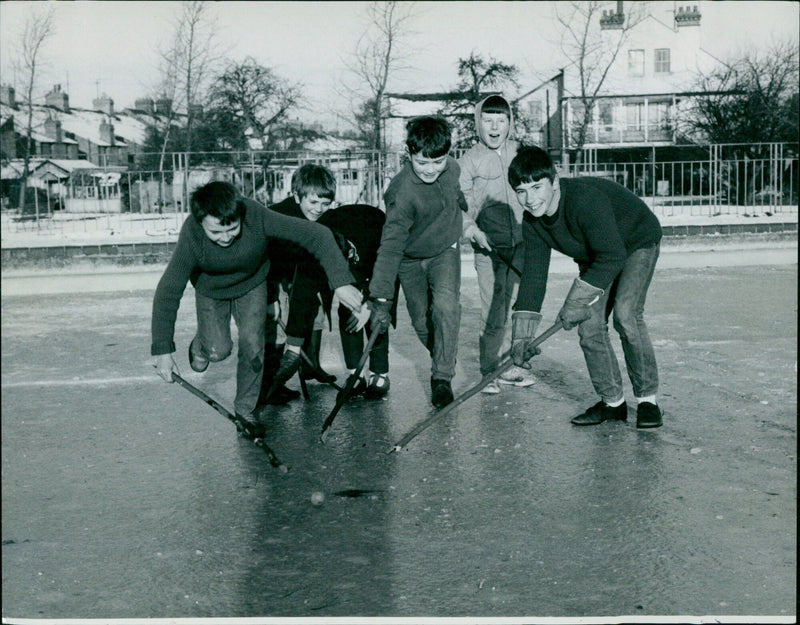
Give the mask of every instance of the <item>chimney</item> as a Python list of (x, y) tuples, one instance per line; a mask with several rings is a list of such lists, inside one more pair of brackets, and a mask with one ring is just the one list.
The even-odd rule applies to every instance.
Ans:
[(623, 29), (625, 18), (623, 10), (623, 4), (622, 0), (618, 0), (616, 4), (616, 12), (611, 10), (604, 10), (600, 20), (601, 30), (618, 29)]
[(152, 115), (155, 113), (154, 103), (151, 98), (139, 98), (135, 100), (135, 109), (146, 113)]
[(49, 139), (53, 139), (55, 143), (62, 143), (63, 141), (62, 125), (60, 121), (52, 116), (48, 116), (44, 123), (44, 130), (45, 134)]
[(12, 86), (8, 85), (2, 85), (0, 88), (0, 102), (8, 106), (13, 109), (17, 110), (17, 105), (15, 99), (15, 90)]
[(45, 95), (45, 105), (53, 107), (61, 111), (66, 112), (70, 112), (68, 94), (65, 92), (61, 91), (61, 84), (56, 84), (50, 92)]
[(701, 14), (698, 9), (698, 5), (693, 6), (679, 7), (678, 11), (675, 15), (675, 22), (677, 27), (690, 26), (700, 26)]
[(169, 115), (171, 111), (172, 105), (172, 100), (168, 98), (160, 98), (156, 100), (155, 107), (156, 107), (155, 112), (160, 115)]
[(115, 145), (114, 131), (114, 127), (108, 116), (100, 123), (99, 133), (101, 141), (111, 146)]
[(93, 109), (97, 111), (101, 112), (109, 116), (114, 116), (114, 101), (104, 93), (102, 96), (93, 100)]

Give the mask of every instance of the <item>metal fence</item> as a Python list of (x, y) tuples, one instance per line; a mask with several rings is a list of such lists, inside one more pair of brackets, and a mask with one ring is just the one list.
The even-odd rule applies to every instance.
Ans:
[[(400, 152), (387, 155), (374, 151), (333, 151), (324, 153), (298, 152), (238, 152), (154, 154), (139, 155), (127, 172), (81, 171), (62, 180), (31, 180), (25, 210), (5, 208), (15, 192), (13, 181), (3, 181), (2, 233), (5, 245), (15, 233), (40, 233), (66, 237), (103, 233), (169, 236), (176, 234), (188, 213), (188, 197), (195, 188), (211, 180), (226, 180), (235, 184), (243, 194), (268, 205), (282, 200), (291, 193), (291, 176), (302, 164), (315, 163), (329, 168), (337, 179), (337, 203), (360, 202), (380, 206), (383, 189), (404, 163)], [(642, 162), (600, 162), (593, 157), (580, 164), (559, 163), (561, 175), (591, 175), (613, 179), (643, 198), (660, 218), (678, 215), (704, 216), (798, 214), (798, 156), (797, 144), (693, 146), (688, 158), (663, 159), (654, 157)]]

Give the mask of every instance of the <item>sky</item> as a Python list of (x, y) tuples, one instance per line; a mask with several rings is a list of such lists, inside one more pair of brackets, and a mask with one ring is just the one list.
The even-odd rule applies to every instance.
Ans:
[[(153, 94), (157, 80), (158, 49), (168, 44), (180, 6), (180, 2), (146, 1), (113, 2), (109, 1), (37, 2), (5, 0), (0, 5), (0, 81), (13, 85), (18, 77), (12, 68), (15, 41), (30, 12), (50, 5), (56, 13), (56, 32), (41, 53), (46, 62), (38, 82), (41, 96), (58, 82), (68, 92), (71, 106), (91, 108), (92, 99), (105, 92), (113, 99), (118, 110), (133, 104), (136, 98)], [(215, 41), (228, 58), (239, 61), (250, 56), (288, 80), (301, 84), (307, 107), (296, 116), (309, 121), (319, 118), (331, 127), (339, 116), (346, 116), (349, 106), (344, 87), (350, 80), (345, 65), (365, 27), (367, 2), (244, 2), (228, 1), (211, 3), (210, 8), (216, 24)], [(556, 73), (564, 64), (557, 44), (558, 31), (553, 25), (553, 2), (460, 1), (446, 2), (414, 2), (413, 32), (407, 40), (408, 69), (390, 81), (389, 91), (425, 92), (451, 89), (458, 81), (456, 61), (473, 51), (519, 67), (524, 91)], [(707, 31), (704, 39), (718, 56), (743, 47), (762, 46), (773, 37), (797, 39), (800, 26), (800, 3), (789, 1), (671, 1), (659, 3), (671, 7), (699, 4)]]

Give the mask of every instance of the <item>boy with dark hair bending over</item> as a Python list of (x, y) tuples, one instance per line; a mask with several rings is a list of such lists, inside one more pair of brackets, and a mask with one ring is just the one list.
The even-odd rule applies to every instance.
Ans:
[(455, 370), (460, 320), (459, 298), (461, 274), (459, 242), (462, 231), (462, 220), (467, 204), (459, 185), (460, 166), (448, 154), (451, 144), (451, 131), (447, 121), (436, 117), (419, 117), (408, 122), (406, 148), (409, 161), (392, 180), (385, 193), (386, 219), (369, 290), (372, 329), (380, 332), (387, 329), (391, 321), (391, 309), (396, 277), (400, 280), (413, 326), (419, 338), (432, 356), (431, 377), (432, 403), (439, 409), (454, 401), (451, 385)]
[(508, 170), (508, 178), (526, 212), (524, 217), (525, 261), (519, 292), (512, 318), (512, 356), (516, 365), (529, 367), (525, 345), (534, 335), (541, 318), (540, 310), (544, 298), (552, 248), (570, 257), (578, 264), (579, 272), (558, 315), (564, 330), (577, 326), (581, 346), (592, 383), (601, 401), (570, 421), (576, 426), (595, 425), (607, 420), (627, 420), (627, 412), (621, 375), (608, 333), (608, 317), (614, 312), (613, 324), (621, 339), (627, 369), (637, 404), (637, 428), (654, 428), (662, 425), (662, 411), (657, 404), (658, 374), (654, 352), (643, 317), (645, 300), (659, 253), (662, 230), (658, 220), (643, 201), (624, 187), (612, 181), (593, 177), (559, 178), (548, 154), (537, 147), (520, 147)]
[(177, 313), (187, 282), (191, 281), (195, 289), (197, 332), (190, 344), (188, 357), (191, 368), (199, 373), (205, 371), (210, 361), (224, 360), (232, 351), (230, 321), (232, 315), (239, 331), (236, 393), (234, 408), (245, 435), (256, 438), (264, 436), (264, 427), (253, 414), (259, 394), (263, 370), (265, 319), (267, 314), (267, 295), (266, 278), (269, 268), (268, 250), (271, 237), (288, 239), (308, 249), (324, 267), (331, 287), (343, 304), (356, 311), (361, 307), (362, 295), (352, 284), (354, 280), (330, 231), (320, 225), (281, 215), (252, 200), (241, 198), (232, 184), (215, 180), (199, 188), (191, 195), (191, 215), (184, 223), (171, 259), (157, 286), (153, 302), (151, 355), (155, 356), (154, 366), (165, 381), (172, 382), (172, 372), (179, 373), (174, 357), (174, 329)]

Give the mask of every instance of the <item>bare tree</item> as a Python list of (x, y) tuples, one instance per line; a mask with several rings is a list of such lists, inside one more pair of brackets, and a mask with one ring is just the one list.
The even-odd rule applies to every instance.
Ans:
[(645, 17), (644, 6), (639, 2), (626, 2), (627, 14), (616, 13), (615, 28), (601, 29), (600, 21), (603, 7), (608, 4), (596, 1), (574, 0), (570, 2), (556, 3), (556, 19), (562, 27), (561, 36), (561, 49), (577, 71), (578, 77), (580, 107), (570, 128), (572, 144), (577, 151), (577, 161), (581, 162), (588, 129), (592, 122), (596, 104), (608, 75), (631, 32)]
[(798, 138), (798, 122), (797, 99), (800, 76), (798, 71), (799, 55), (797, 42), (775, 40), (766, 50), (745, 50), (727, 63), (722, 63), (711, 70), (698, 76), (696, 88), (704, 94), (693, 99), (692, 114), (686, 116), (682, 124), (685, 131), (702, 136), (704, 140), (716, 143), (766, 143), (780, 141), (796, 142)]
[[(30, 162), (33, 150), (33, 109), (34, 93), (37, 87), (38, 73), (43, 63), (41, 55), (46, 42), (55, 32), (53, 7), (42, 9), (38, 7), (28, 15), (15, 47), (18, 53), (14, 63), (15, 67), (23, 76), (25, 83), (24, 87), (25, 109), (27, 116), (25, 130), (25, 138), (23, 144), (23, 169), (20, 181), (19, 196), (19, 205), (21, 213), (25, 211), (27, 182), (29, 174)], [(37, 224), (38, 222), (38, 202), (37, 204)]]
[(360, 105), (356, 107), (356, 123), (363, 130), (372, 149), (383, 150), (384, 144), (382, 122), (386, 114), (384, 98), (390, 78), (401, 71), (407, 69), (408, 53), (404, 48), (405, 41), (411, 33), (410, 27), (414, 16), (414, 2), (387, 1), (385, 2), (371, 2), (366, 8), (367, 27), (357, 43), (351, 59), (347, 64), (349, 70), (355, 77), (359, 85), (352, 90), (360, 96)]

